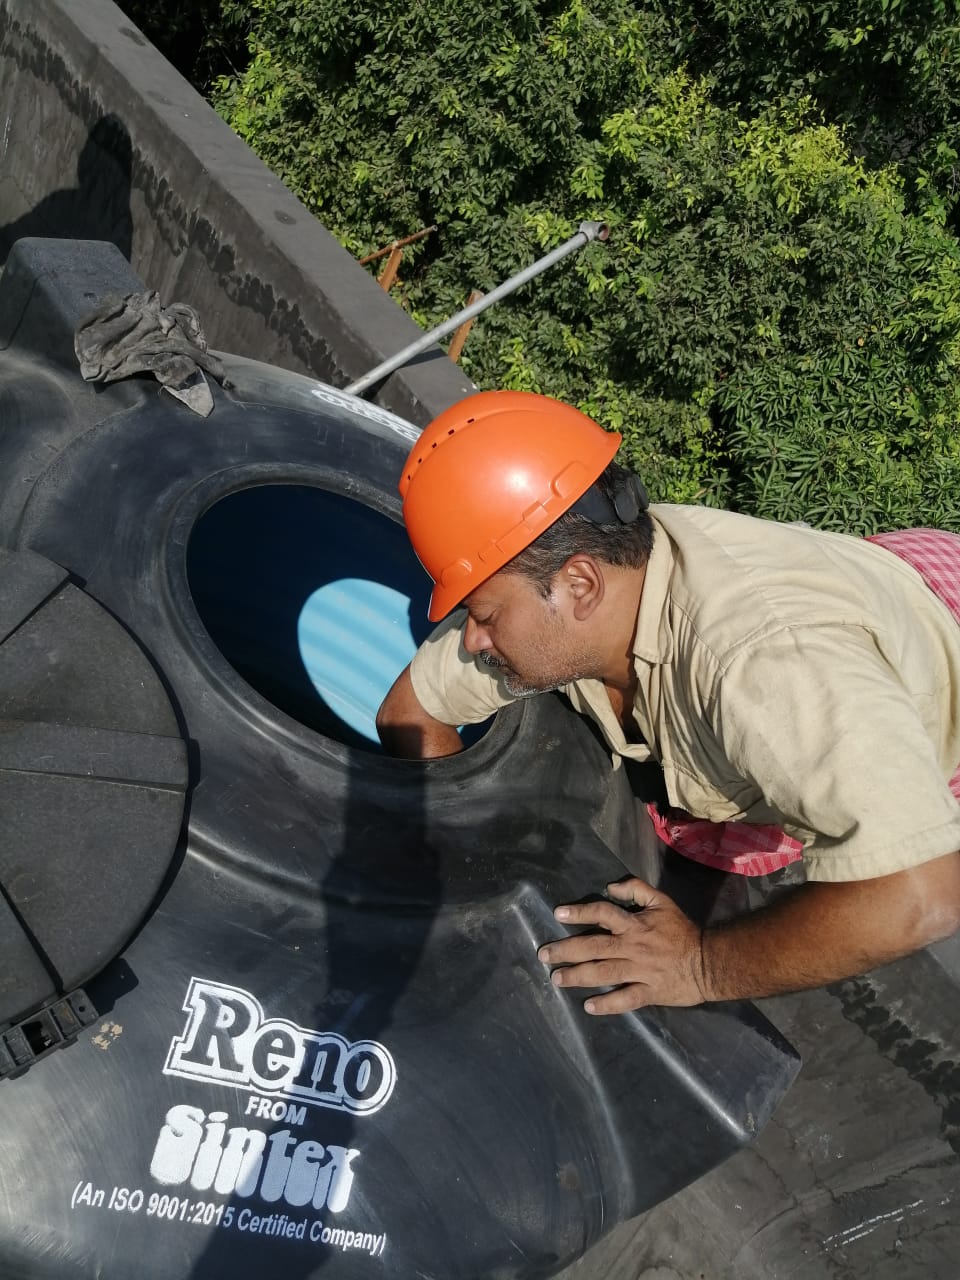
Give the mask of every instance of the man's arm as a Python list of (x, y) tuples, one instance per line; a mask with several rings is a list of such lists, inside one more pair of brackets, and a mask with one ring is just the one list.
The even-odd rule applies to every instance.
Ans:
[(462, 743), (456, 727), (440, 722), (426, 712), (415, 693), (408, 665), (397, 679), (384, 700), (377, 714), (376, 723), (380, 740), (388, 754), (406, 759), (427, 759), (452, 755), (462, 750)]
[(911, 868), (871, 880), (836, 883), (808, 883), (764, 908), (724, 924), (701, 930), (667, 897), (637, 878), (608, 886), (608, 894), (638, 911), (603, 902), (558, 907), (555, 916), (565, 924), (598, 926), (606, 932), (571, 937), (541, 948), (538, 955), (545, 964), (565, 966), (554, 970), (552, 981), (560, 987), (615, 987), (611, 992), (587, 999), (585, 1009), (594, 1014), (618, 1013), (648, 1005), (695, 1005), (706, 1001), (760, 997), (821, 986), (892, 961), (953, 933), (960, 925), (960, 853), (951, 853)]

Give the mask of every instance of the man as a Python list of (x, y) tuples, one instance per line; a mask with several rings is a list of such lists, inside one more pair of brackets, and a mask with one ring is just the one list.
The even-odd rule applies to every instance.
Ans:
[[(572, 408), (529, 393), (487, 392), (462, 400), (429, 425), (412, 451), (401, 481), (406, 525), (415, 550), (435, 583), (429, 615), (434, 622), (464, 604), (431, 635), (389, 692), (377, 719), (382, 741), (393, 754), (434, 758), (459, 751), (458, 724), (480, 721), (513, 699), (558, 688), (599, 725), (615, 757), (660, 760), (671, 805), (714, 823), (776, 824), (803, 846), (807, 882), (750, 915), (700, 931), (667, 896), (637, 878), (607, 886), (608, 901), (557, 907), (559, 922), (593, 929), (540, 947), (556, 986), (608, 988), (584, 1003), (590, 1014), (617, 1013), (649, 1004), (686, 1005), (815, 987), (883, 964), (951, 934), (960, 926), (960, 806), (949, 784), (960, 763), (960, 626), (948, 607), (903, 558), (867, 541), (693, 506), (648, 505), (638, 481), (611, 461), (621, 440)], [(960, 539), (934, 533), (954, 560), (960, 588)]]

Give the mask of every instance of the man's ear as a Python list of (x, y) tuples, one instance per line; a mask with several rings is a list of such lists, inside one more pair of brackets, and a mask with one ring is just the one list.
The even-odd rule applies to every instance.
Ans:
[(598, 560), (586, 553), (578, 553), (568, 558), (558, 573), (558, 585), (565, 592), (573, 607), (573, 616), (578, 622), (588, 619), (602, 601), (605, 589), (605, 579), (602, 566)]

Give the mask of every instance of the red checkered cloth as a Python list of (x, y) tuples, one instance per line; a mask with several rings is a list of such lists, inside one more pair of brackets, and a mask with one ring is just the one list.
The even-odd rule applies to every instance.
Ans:
[[(666, 844), (684, 856), (702, 864), (743, 875), (763, 875), (782, 868), (802, 858), (803, 846), (776, 826), (749, 824), (744, 822), (714, 823), (692, 817), (683, 810), (668, 809), (662, 814), (653, 803), (646, 806), (657, 835)], [(875, 535), (867, 539), (893, 553), (917, 570), (927, 585), (949, 608), (960, 624), (960, 536), (932, 529), (921, 528)], [(960, 802), (960, 770), (959, 766), (949, 783), (952, 792)]]

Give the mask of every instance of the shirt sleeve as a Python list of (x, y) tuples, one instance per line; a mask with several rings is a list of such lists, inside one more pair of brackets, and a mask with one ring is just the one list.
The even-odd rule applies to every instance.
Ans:
[(851, 881), (890, 874), (960, 849), (960, 806), (950, 791), (932, 740), (910, 695), (868, 637), (853, 628), (788, 629), (775, 639), (745, 650), (723, 674), (715, 707), (716, 727), (728, 758), (742, 777), (754, 783), (789, 832), (808, 844), (804, 856), (808, 880)]
[(501, 708), (514, 700), (494, 671), (481, 665), (462, 646), (462, 633), (465, 616), (463, 610), (457, 610), (443, 621), (422, 644), (413, 658), (410, 668), (411, 681), (418, 700), (428, 714), (442, 723), (456, 726), (481, 722)]

